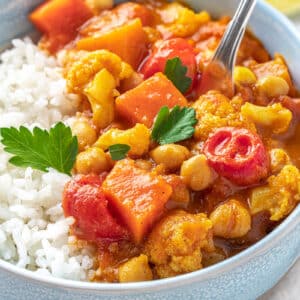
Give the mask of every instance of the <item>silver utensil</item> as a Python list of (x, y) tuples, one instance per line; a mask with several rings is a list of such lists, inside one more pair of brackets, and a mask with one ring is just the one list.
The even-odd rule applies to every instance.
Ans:
[(204, 69), (201, 80), (199, 89), (199, 93), (203, 94), (210, 90), (218, 90), (229, 97), (234, 96), (233, 71), (238, 50), (246, 29), (250, 17), (256, 4), (257, 0), (241, 0), (241, 1), (234, 16), (229, 24), (213, 57), (209, 64)]

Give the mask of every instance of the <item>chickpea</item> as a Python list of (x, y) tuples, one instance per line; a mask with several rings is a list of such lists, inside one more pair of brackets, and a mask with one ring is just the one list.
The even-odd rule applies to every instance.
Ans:
[(85, 150), (86, 148), (90, 146), (97, 140), (97, 136), (96, 131), (90, 124), (87, 118), (80, 118), (73, 123), (72, 128), (72, 133), (77, 136), (79, 149), (80, 152)]
[(282, 78), (277, 76), (270, 76), (272, 75), (261, 78), (257, 81), (256, 86), (259, 92), (271, 98), (277, 97), (283, 95), (287, 95), (289, 92), (289, 86), (287, 82)]
[(190, 155), (190, 154), (189, 150), (185, 147), (180, 145), (174, 144), (167, 144), (165, 145), (159, 146), (154, 149), (150, 153), (151, 158), (158, 164), (162, 164), (169, 170), (174, 170), (178, 169), (181, 165)]
[(239, 85), (248, 84), (246, 85), (254, 84), (256, 81), (256, 77), (255, 75), (249, 68), (245, 67), (238, 66), (234, 68), (233, 76), (235, 85), (236, 84)]
[(238, 238), (246, 235), (251, 228), (251, 217), (249, 212), (239, 201), (232, 199), (223, 204), (219, 205), (210, 215), (210, 218), (213, 224), (213, 229), (214, 235), (226, 238)]
[(152, 280), (153, 278), (152, 272), (149, 266), (148, 261), (148, 257), (143, 254), (138, 257), (135, 257), (129, 260), (123, 264), (119, 267), (119, 282), (132, 282), (143, 281)]
[(83, 174), (96, 173), (96, 174), (109, 170), (110, 166), (110, 164), (105, 153), (102, 149), (96, 147), (92, 147), (80, 153), (77, 156), (76, 160), (75, 167), (78, 173)]
[(201, 154), (193, 157), (183, 162), (181, 168), (180, 175), (182, 176), (183, 180), (192, 190), (196, 191), (200, 191), (205, 189), (211, 185), (215, 178), (215, 174), (213, 170), (209, 166), (205, 155)]

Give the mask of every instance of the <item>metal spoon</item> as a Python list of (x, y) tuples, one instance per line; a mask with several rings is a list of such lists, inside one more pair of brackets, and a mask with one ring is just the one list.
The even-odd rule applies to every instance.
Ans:
[(238, 50), (246, 29), (247, 24), (255, 6), (257, 0), (241, 0), (241, 1), (234, 16), (229, 24), (217, 49), (210, 63), (204, 68), (198, 93), (203, 94), (210, 90), (217, 90), (231, 98), (234, 94), (233, 71)]

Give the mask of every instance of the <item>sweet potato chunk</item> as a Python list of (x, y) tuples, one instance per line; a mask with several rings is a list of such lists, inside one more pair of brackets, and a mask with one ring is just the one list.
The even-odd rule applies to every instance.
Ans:
[(78, 28), (87, 20), (93, 16), (93, 13), (83, 0), (52, 0), (46, 2), (37, 8), (29, 17), (34, 24), (41, 32), (45, 34), (44, 38), (42, 40), (42, 46), (52, 53), (56, 52), (58, 50), (75, 38)]
[[(82, 26), (79, 33), (82, 38), (92, 36), (96, 34), (101, 34), (110, 31), (110, 30), (124, 25), (130, 21), (139, 18), (144, 26), (152, 26), (154, 16), (150, 9), (141, 4), (130, 2), (126, 2), (120, 4), (109, 10), (105, 10), (91, 19)], [(88, 2), (94, 1), (95, 2), (101, 2), (101, 0), (88, 0)]]
[(147, 40), (147, 36), (143, 29), (142, 24), (140, 19), (134, 19), (134, 20), (120, 27), (115, 28), (105, 33), (101, 33), (101, 35), (88, 37), (81, 39), (77, 42), (77, 49), (81, 50), (85, 50), (92, 51), (100, 49), (106, 49), (116, 54), (121, 57), (124, 61), (128, 63), (135, 69), (136, 69), (146, 54), (147, 50), (146, 46)]
[(117, 162), (113, 169), (105, 180), (102, 187), (104, 192), (111, 202), (131, 232), (135, 242), (137, 243), (141, 242), (144, 236), (163, 211), (164, 205), (168, 200), (172, 193), (172, 189), (170, 185), (165, 182), (163, 178), (146, 171), (138, 168), (134, 164), (134, 160), (126, 159)]
[(128, 230), (120, 224), (118, 218), (110, 210), (108, 200), (101, 189), (103, 177), (93, 174), (87, 175), (79, 175), (77, 176), (66, 184), (64, 189), (62, 206), (64, 211), (65, 216), (71, 216), (76, 220), (72, 227), (73, 232), (78, 238), (90, 241), (101, 241), (105, 240), (110, 242), (128, 239), (130, 235)]
[(175, 87), (172, 82), (168, 80), (166, 76), (161, 73), (158, 73), (151, 77), (135, 88), (123, 94), (116, 99), (116, 107), (117, 113), (133, 124), (138, 123), (142, 123), (151, 128), (154, 119), (162, 106), (168, 106), (170, 109), (176, 105), (183, 106), (187, 106), (187, 100)]

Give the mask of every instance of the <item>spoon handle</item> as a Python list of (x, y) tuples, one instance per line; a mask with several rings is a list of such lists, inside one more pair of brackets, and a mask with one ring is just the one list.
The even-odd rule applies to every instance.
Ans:
[(249, 19), (257, 1), (258, 0), (241, 0), (237, 10), (235, 14), (225, 32), (218, 48), (213, 58), (215, 60), (222, 61), (224, 65), (227, 69), (232, 71), (235, 64), (236, 56), (236, 52), (237, 52), (246, 29)]

